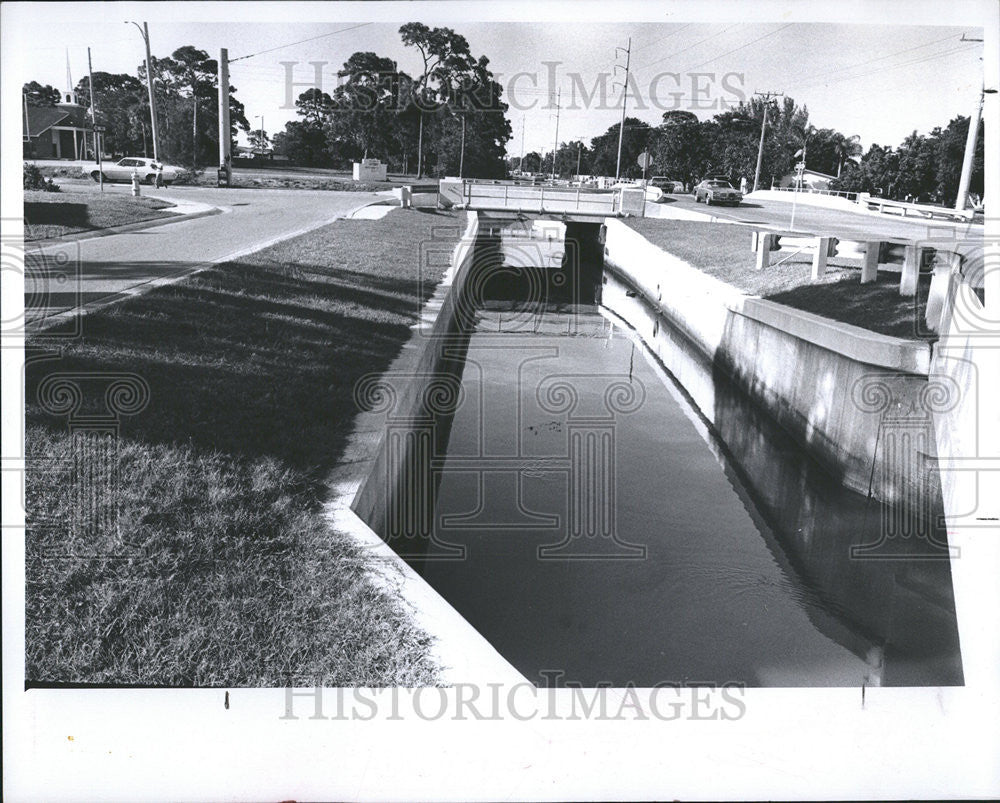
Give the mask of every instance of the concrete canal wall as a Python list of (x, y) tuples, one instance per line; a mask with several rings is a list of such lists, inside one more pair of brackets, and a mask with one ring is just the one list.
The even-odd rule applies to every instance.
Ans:
[(432, 382), (444, 365), (456, 318), (455, 301), (470, 265), (478, 232), (478, 218), (471, 213), (462, 238), (449, 258), (421, 248), (421, 257), (428, 276), (443, 277), (429, 301), (423, 306), (420, 322), (414, 328), (414, 334), (386, 373), (367, 376), (359, 382), (354, 393), (361, 409), (343, 459), (329, 478), (330, 496), (325, 513), (337, 531), (347, 533), (368, 550), (381, 570), (375, 580), (392, 589), (410, 610), (416, 623), (435, 638), (430, 650), (442, 667), (442, 683), (522, 683), (525, 678), (404, 560), (383, 539), (381, 530), (393, 492), (401, 481), (401, 470), (407, 462), (393, 463), (386, 451), (388, 429), (405, 439), (417, 433), (427, 393), (447, 392)]
[[(884, 336), (744, 294), (653, 245), (619, 220), (606, 220), (605, 266), (633, 286), (648, 304), (687, 337), (720, 372), (738, 384), (831, 473), (850, 489), (892, 503), (919, 500), (937, 491), (933, 414), (948, 403), (948, 386), (928, 380), (931, 352), (929, 344)], [(677, 377), (706, 417), (712, 422), (716, 407), (712, 383), (691, 375), (679, 364)], [(669, 350), (655, 347), (657, 321), (609, 307), (634, 326), (672, 372)]]

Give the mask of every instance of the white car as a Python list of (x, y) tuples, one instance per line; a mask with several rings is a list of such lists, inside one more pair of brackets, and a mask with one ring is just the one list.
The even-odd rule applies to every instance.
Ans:
[(99, 182), (102, 172), (105, 181), (120, 181), (131, 182), (133, 171), (137, 173), (140, 181), (147, 184), (154, 184), (158, 170), (163, 184), (167, 185), (176, 179), (184, 172), (183, 168), (158, 163), (154, 159), (142, 157), (126, 157), (121, 159), (116, 163), (103, 163), (99, 171), (97, 164), (83, 166), (83, 171), (91, 177), (95, 182)]
[(623, 182), (619, 182), (612, 185), (611, 189), (637, 189), (644, 190), (645, 194), (645, 200), (654, 203), (660, 201), (664, 195), (663, 190), (650, 184), (646, 186), (637, 183)]

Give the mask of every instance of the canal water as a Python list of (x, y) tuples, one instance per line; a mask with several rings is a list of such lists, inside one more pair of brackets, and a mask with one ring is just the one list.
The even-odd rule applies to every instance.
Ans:
[(599, 260), (571, 255), (558, 236), (530, 223), (498, 230), (483, 245), (496, 269), (479, 285), (464, 360), (456, 372), (463, 392), (460, 404), (446, 415), (433, 463), (432, 550), (399, 550), (424, 578), (530, 680), (541, 685), (745, 684), (751, 686), (955, 685), (963, 683), (949, 561), (905, 559), (909, 544), (894, 545), (894, 559), (867, 560), (850, 554), (850, 547), (879, 540), (880, 507), (838, 485), (765, 416), (706, 364), (701, 369), (715, 386), (716, 410), (711, 424), (672, 376), (614, 313), (600, 305), (601, 292), (632, 299), (629, 288), (602, 274)]

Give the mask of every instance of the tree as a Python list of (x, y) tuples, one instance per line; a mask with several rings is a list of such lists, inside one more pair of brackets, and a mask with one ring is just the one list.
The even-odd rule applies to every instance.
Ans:
[(37, 107), (53, 107), (62, 101), (61, 91), (49, 85), (42, 85), (35, 81), (31, 81), (24, 84), (22, 90), (28, 106)]
[(503, 154), (511, 134), (510, 122), (506, 119), (507, 104), (501, 100), (502, 88), (489, 69), (489, 60), (484, 56), (479, 58), (453, 90), (449, 102), (441, 107), (436, 114), (438, 121), (434, 152), (437, 157), (434, 170), (436, 175), (459, 175), (483, 178), (501, 178), (505, 175)]
[[(380, 156), (387, 155), (391, 140), (389, 133), (399, 106), (400, 76), (395, 62), (371, 52), (354, 52), (345, 63), (337, 76), (347, 79), (337, 87), (331, 99), (332, 105), (324, 126), (328, 142), (348, 143), (353, 146), (353, 151), (366, 158), (373, 153)], [(310, 100), (315, 101), (315, 95)]]
[[(93, 73), (94, 85), (94, 99), (97, 111), (95, 122), (105, 125), (105, 132), (102, 136), (102, 150), (115, 154), (147, 154), (150, 141), (150, 129), (148, 99), (145, 87), (136, 77), (128, 74), (115, 74), (98, 71)], [(90, 109), (90, 76), (86, 76), (78, 82), (75, 90), (80, 104)]]
[(284, 131), (278, 132), (273, 136), (272, 141), (274, 153), (286, 156), (292, 161), (305, 166), (326, 166), (329, 162), (329, 157), (327, 151), (327, 141), (321, 125), (317, 125), (304, 121), (289, 121), (286, 125)]
[[(622, 140), (621, 172), (623, 177), (633, 177), (641, 175), (642, 170), (637, 164), (636, 159), (646, 148), (653, 130), (649, 124), (637, 118), (626, 117)], [(619, 134), (619, 124), (614, 124), (605, 133), (591, 140), (591, 170), (598, 175), (615, 175), (617, 163)]]
[(192, 114), (192, 138), (191, 161), (193, 167), (197, 167), (199, 159), (199, 137), (198, 118), (199, 104), (215, 96), (215, 86), (218, 67), (216, 60), (210, 59), (207, 52), (186, 44), (175, 50), (170, 59), (165, 59), (160, 62), (162, 80), (172, 81), (178, 86), (183, 86), (191, 102)]
[(523, 165), (522, 172), (529, 173), (537, 173), (541, 172), (542, 159), (539, 153), (534, 151), (532, 151), (524, 154)]
[(449, 28), (430, 28), (422, 23), (412, 22), (403, 25), (399, 30), (404, 46), (416, 48), (421, 57), (423, 65), (421, 74), (412, 83), (413, 101), (418, 108), (418, 131), (417, 172), (419, 178), (423, 173), (423, 142), (426, 111), (435, 111), (447, 103), (455, 86), (466, 76), (475, 64), (466, 39)]
[(311, 88), (300, 94), (295, 102), (296, 113), (301, 116), (306, 123), (313, 125), (321, 125), (329, 114), (333, 111), (334, 105), (333, 99), (325, 92), (317, 88)]
[[(208, 58), (206, 53), (191, 46), (185, 46), (174, 51), (175, 57), (164, 58), (152, 57), (152, 69), (156, 78), (154, 82), (161, 160), (195, 163), (206, 148), (217, 149), (218, 143), (217, 62)], [(245, 115), (245, 106), (236, 98), (237, 87), (229, 86), (230, 121), (230, 140), (234, 142), (237, 129), (249, 132), (250, 125)], [(140, 64), (137, 71), (140, 81), (145, 82), (145, 64)]]
[(653, 157), (653, 174), (663, 175), (682, 181), (687, 185), (693, 184), (708, 168), (710, 161), (710, 152), (707, 134), (708, 130), (693, 113), (681, 110), (670, 110), (663, 114), (662, 123), (650, 138), (650, 152)]
[[(969, 117), (960, 116), (951, 120), (945, 129), (935, 128), (932, 134), (934, 153), (935, 190), (940, 198), (948, 202), (953, 202), (957, 196), (965, 150), (966, 139), (968, 134)], [(974, 155), (970, 184), (970, 192), (982, 195), (984, 188), (984, 162), (983, 135), (980, 130)]]
[(249, 132), (248, 135), (249, 140), (252, 147), (255, 151), (266, 151), (270, 145), (270, 138), (264, 129), (257, 129)]

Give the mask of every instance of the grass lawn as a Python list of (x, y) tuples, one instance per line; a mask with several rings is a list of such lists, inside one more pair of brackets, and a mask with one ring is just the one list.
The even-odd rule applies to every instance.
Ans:
[[(362, 374), (386, 369), (400, 350), (442, 268), (432, 270), (433, 281), (420, 284), (420, 244), (434, 235), (439, 247), (450, 253), (465, 217), (396, 209), (384, 219), (343, 221), (87, 316), (84, 337), (65, 345), (60, 355), (32, 362), (45, 340), (29, 338), (26, 379), (27, 527), (27, 677), (29, 681), (175, 685), (280, 685), (288, 682), (351, 685), (428, 684), (437, 677), (427, 635), (417, 629), (399, 601), (372, 581), (366, 553), (347, 537), (332, 531), (320, 513), (328, 472), (340, 459), (356, 414), (351, 389)], [(82, 412), (104, 413), (107, 372), (133, 372), (149, 386), (149, 404), (137, 414), (121, 417), (116, 478), (92, 481), (116, 487), (119, 526), (72, 524), (81, 507), (75, 464), (82, 452), (68, 430), (67, 417), (48, 414), (38, 404), (39, 385), (47, 375), (64, 372), (81, 376)], [(115, 498), (106, 492), (96, 504)]]
[(860, 260), (835, 257), (829, 259), (826, 274), (816, 283), (811, 282), (811, 256), (777, 253), (772, 256), (772, 265), (760, 272), (755, 269), (756, 255), (751, 250), (751, 228), (732, 224), (635, 218), (624, 221), (651, 242), (707, 273), (746, 293), (761, 296), (792, 307), (865, 328), (878, 333), (903, 338), (931, 338), (917, 319), (924, 309), (929, 285), (929, 276), (921, 276), (916, 298), (904, 298), (898, 294), (899, 274), (882, 271), (875, 283), (860, 285)]
[[(234, 168), (231, 186), (238, 188), (277, 189), (295, 189), (366, 192), (376, 192), (400, 186), (401, 182), (370, 182), (354, 181), (351, 177), (319, 175), (312, 176), (294, 175), (266, 175), (256, 174), (253, 168), (238, 168)], [(213, 187), (217, 187), (217, 174), (213, 169), (175, 183)]]
[(57, 193), (25, 190), (24, 195), (24, 212), (25, 216), (24, 237), (25, 241), (48, 239), (81, 232), (101, 229), (159, 218), (172, 217), (172, 213), (161, 211), (175, 205), (164, 201), (142, 196), (137, 198), (118, 194), (98, 194), (87, 192), (62, 191)]

